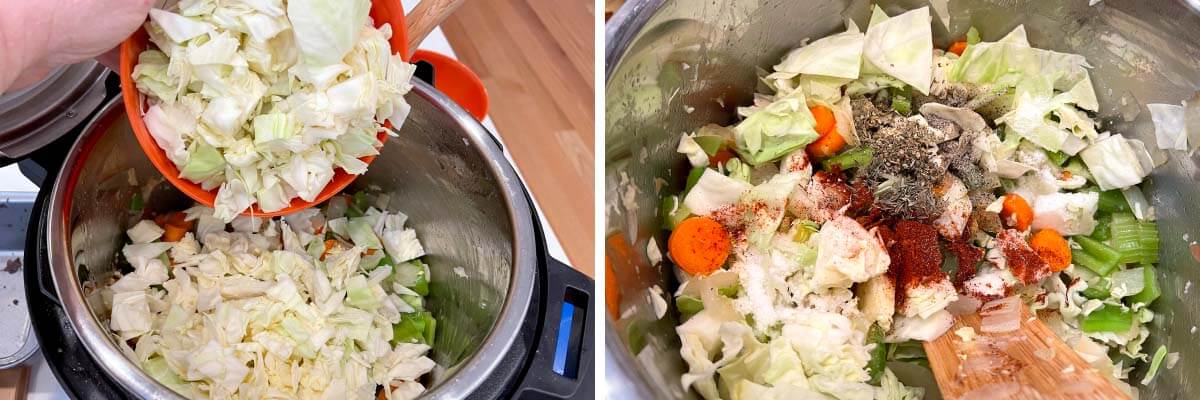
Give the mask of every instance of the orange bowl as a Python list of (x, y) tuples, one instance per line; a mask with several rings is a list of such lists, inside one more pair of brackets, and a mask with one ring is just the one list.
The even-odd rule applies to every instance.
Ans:
[(434, 87), (445, 94), (461, 106), (478, 120), (482, 121), (487, 115), (489, 107), (489, 97), (485, 87), (479, 77), (465, 65), (455, 59), (439, 53), (421, 49), (417, 49), (413, 53), (411, 60), (414, 64), (423, 61), (432, 65), (435, 74), (435, 78), (432, 83)]
[[(132, 73), (140, 53), (149, 46), (148, 34), (141, 28), (122, 43), (120, 51), (120, 76), (123, 100), (133, 131), (140, 146), (151, 162), (171, 184), (196, 201), (209, 207), (214, 207), (217, 190), (204, 190), (199, 184), (179, 177), (180, 171), (157, 144), (149, 132), (142, 116), (148, 107), (132, 79)], [(404, 57), (407, 53), (407, 35), (403, 8), (398, 0), (373, 0), (370, 16), (377, 27), (386, 23), (391, 25), (393, 34), (389, 41), (393, 52)], [(336, 168), (332, 179), (311, 203), (297, 197), (293, 199), (288, 207), (274, 212), (263, 212), (256, 204), (242, 214), (266, 217), (284, 215), (303, 210), (324, 202), (347, 187), (357, 176), (346, 172), (340, 168)], [(381, 143), (387, 141), (386, 129), (377, 134)], [(370, 164), (375, 156), (361, 157), (362, 162)], [(385, 123), (385, 128), (392, 128), (390, 123)]]

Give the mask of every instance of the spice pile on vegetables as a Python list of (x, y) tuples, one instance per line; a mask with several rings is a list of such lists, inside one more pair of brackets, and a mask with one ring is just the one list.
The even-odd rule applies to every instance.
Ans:
[[(1137, 397), (1128, 373), (1140, 364), (1149, 364), (1141, 384), (1178, 358), (1164, 349), (1144, 348), (1154, 314), (1149, 307), (1160, 295), (1156, 266), (1159, 240), (1152, 208), (1138, 187), (1156, 166), (1143, 142), (1102, 130), (1092, 117), (1099, 108), (1087, 61), (1081, 56), (1034, 48), (1020, 26), (996, 42), (982, 42), (974, 29), (945, 50), (934, 48), (927, 7), (890, 17), (876, 7), (864, 33), (850, 21), (847, 30), (794, 49), (760, 79), (771, 91), (755, 95), (753, 104), (738, 109), (741, 120), (730, 126), (708, 125), (681, 137), (677, 149), (693, 165), (683, 192), (664, 198), (659, 214), (670, 233), (667, 248), (683, 282), (674, 297), (683, 319), (677, 329), (688, 370), (681, 383), (708, 399), (828, 398), (845, 399), (915, 399), (924, 397), (923, 389), (902, 384), (888, 365), (903, 362), (928, 365), (920, 344), (947, 334), (974, 336), (975, 332), (948, 332), (956, 315), (977, 312), (984, 304), (1022, 301), (1065, 342), (1124, 391)], [(1012, 331), (1021, 317), (1017, 306), (986, 319), (979, 334)]]
[(156, 215), (138, 210), (145, 218), (126, 231), (130, 241), (120, 252), (120, 272), (101, 285), (85, 287), (91, 304), (98, 304), (120, 348), (150, 376), (186, 398), (413, 399), (425, 390), (419, 379), (437, 366), (428, 356), (436, 330), (436, 321), (423, 305), (429, 290), (429, 269), (421, 260), (425, 251), (403, 213), (385, 211), (389, 196), (364, 193), (336, 196), (323, 206), (272, 219), (239, 216), (228, 225), (209, 208), (198, 205), (187, 210)]

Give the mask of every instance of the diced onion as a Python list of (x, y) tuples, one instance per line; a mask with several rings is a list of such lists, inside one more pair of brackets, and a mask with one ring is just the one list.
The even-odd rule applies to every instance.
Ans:
[(1020, 327), (1021, 307), (1019, 298), (1014, 296), (1004, 298), (985, 303), (980, 311), (981, 321), (980, 331), (987, 333), (999, 333), (1015, 331)]
[(982, 305), (982, 301), (973, 296), (968, 295), (958, 296), (958, 299), (952, 302), (947, 306), (946, 310), (955, 316), (958, 316), (972, 314), (979, 310), (980, 306)]

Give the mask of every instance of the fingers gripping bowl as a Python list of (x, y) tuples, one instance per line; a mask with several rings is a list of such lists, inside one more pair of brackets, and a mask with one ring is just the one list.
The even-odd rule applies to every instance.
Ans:
[[(502, 362), (523, 330), (523, 319), (531, 305), (537, 259), (531, 215), (515, 175), (484, 130), (462, 110), (424, 84), (418, 83), (411, 98), (416, 113), (405, 126), (403, 139), (392, 139), (379, 162), (396, 163), (369, 171), (350, 190), (369, 189), (389, 194), (389, 211), (404, 210), (422, 242), (429, 267), (430, 294), (423, 305), (435, 316), (437, 327), (429, 357), (441, 365), (422, 383), (429, 388), (426, 396), (460, 398), (479, 389), (486, 378), (507, 368)], [(134, 145), (122, 112), (110, 106), (71, 150), (50, 197), (46, 236), (52, 276), (71, 325), (98, 364), (127, 392), (139, 398), (174, 398), (177, 394), (142, 371), (138, 362), (126, 356), (110, 331), (104, 306), (86, 295), (81, 285), (101, 283), (115, 272), (116, 256), (127, 241), (126, 230), (136, 225), (140, 216), (125, 212), (136, 193), (142, 196), (147, 213), (185, 209), (192, 201), (165, 183), (146, 157), (120, 150)], [(411, 160), (421, 166), (404, 166)]]
[[(608, 139), (609, 252), (623, 303), (610, 316), (615, 320), (607, 346), (610, 356), (609, 373), (619, 389), (646, 396), (685, 397), (692, 395), (677, 382), (687, 368), (680, 360), (673, 318), (658, 319), (645, 296), (630, 295), (660, 285), (670, 294), (676, 281), (669, 268), (649, 268), (668, 241), (660, 230), (659, 199), (681, 191), (687, 164), (675, 151), (680, 132), (695, 132), (706, 124), (730, 125), (736, 119), (736, 107), (753, 103), (753, 93), (762, 93), (755, 69), (768, 71), (805, 38), (815, 40), (844, 30), (842, 20), (852, 18), (865, 27), (872, 11), (866, 1), (797, 3), (787, 2), (704, 4), (688, 1), (632, 1), (609, 23), (607, 57)], [(943, 49), (962, 37), (970, 26), (977, 27), (986, 39), (996, 40), (1023, 23), (1034, 46), (1083, 55), (1089, 61), (1100, 102), (1098, 120), (1104, 129), (1155, 144), (1154, 129), (1146, 103), (1174, 103), (1192, 97), (1198, 74), (1190, 68), (1198, 53), (1188, 24), (1198, 19), (1182, 6), (1167, 1), (1136, 8), (1133, 3), (1107, 2), (1092, 8), (1083, 3), (1061, 3), (964, 1), (951, 3), (946, 29), (936, 14), (933, 21), (934, 45)], [(1152, 331), (1148, 349), (1165, 345), (1185, 359), (1194, 350), (1187, 339), (1196, 307), (1181, 299), (1188, 281), (1197, 278), (1191, 269), (1177, 266), (1193, 263), (1183, 234), (1193, 229), (1186, 221), (1168, 219), (1162, 212), (1188, 215), (1187, 199), (1195, 197), (1192, 160), (1176, 154), (1151, 176), (1144, 190), (1159, 213), (1162, 267), (1157, 276), (1165, 296), (1151, 307), (1158, 316), (1146, 325)], [(1141, 398), (1160, 398), (1190, 391), (1190, 370), (1163, 370), (1141, 390)], [(880, 2), (889, 16), (924, 6), (924, 2)], [(1158, 45), (1163, 38), (1188, 39), (1184, 45), (1168, 48)], [(1145, 373), (1144, 366), (1133, 373), (1134, 381)], [(932, 388), (932, 382), (904, 382)]]

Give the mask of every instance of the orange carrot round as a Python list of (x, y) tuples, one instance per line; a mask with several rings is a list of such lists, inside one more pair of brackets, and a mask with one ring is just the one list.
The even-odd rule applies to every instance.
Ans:
[(965, 51), (968, 44), (966, 41), (957, 41), (952, 44), (948, 47), (947, 51), (955, 54), (961, 56), (964, 51)]
[(1022, 231), (1028, 229), (1033, 219), (1033, 212), (1028, 202), (1020, 195), (1013, 193), (1009, 193), (1004, 196), (1000, 216), (1002, 220), (1008, 227)]
[(724, 264), (731, 250), (731, 242), (729, 233), (717, 222), (711, 219), (703, 217), (693, 217), (685, 220), (677, 226), (670, 236), (668, 242), (668, 247), (671, 257), (680, 268), (689, 274), (702, 276), (709, 275)]
[(813, 115), (815, 122), (815, 131), (822, 137), (833, 131), (833, 130), (836, 125), (836, 119), (831, 109), (822, 105), (816, 105), (809, 107), (809, 112)]
[(835, 129), (824, 135), (806, 147), (809, 156), (814, 159), (824, 159), (833, 156), (842, 150), (846, 144), (845, 140)]
[(1030, 240), (1030, 245), (1044, 262), (1048, 264), (1051, 270), (1055, 272), (1060, 271), (1066, 268), (1071, 264), (1072, 256), (1068, 243), (1060, 234), (1051, 229), (1044, 229), (1035, 233)]

